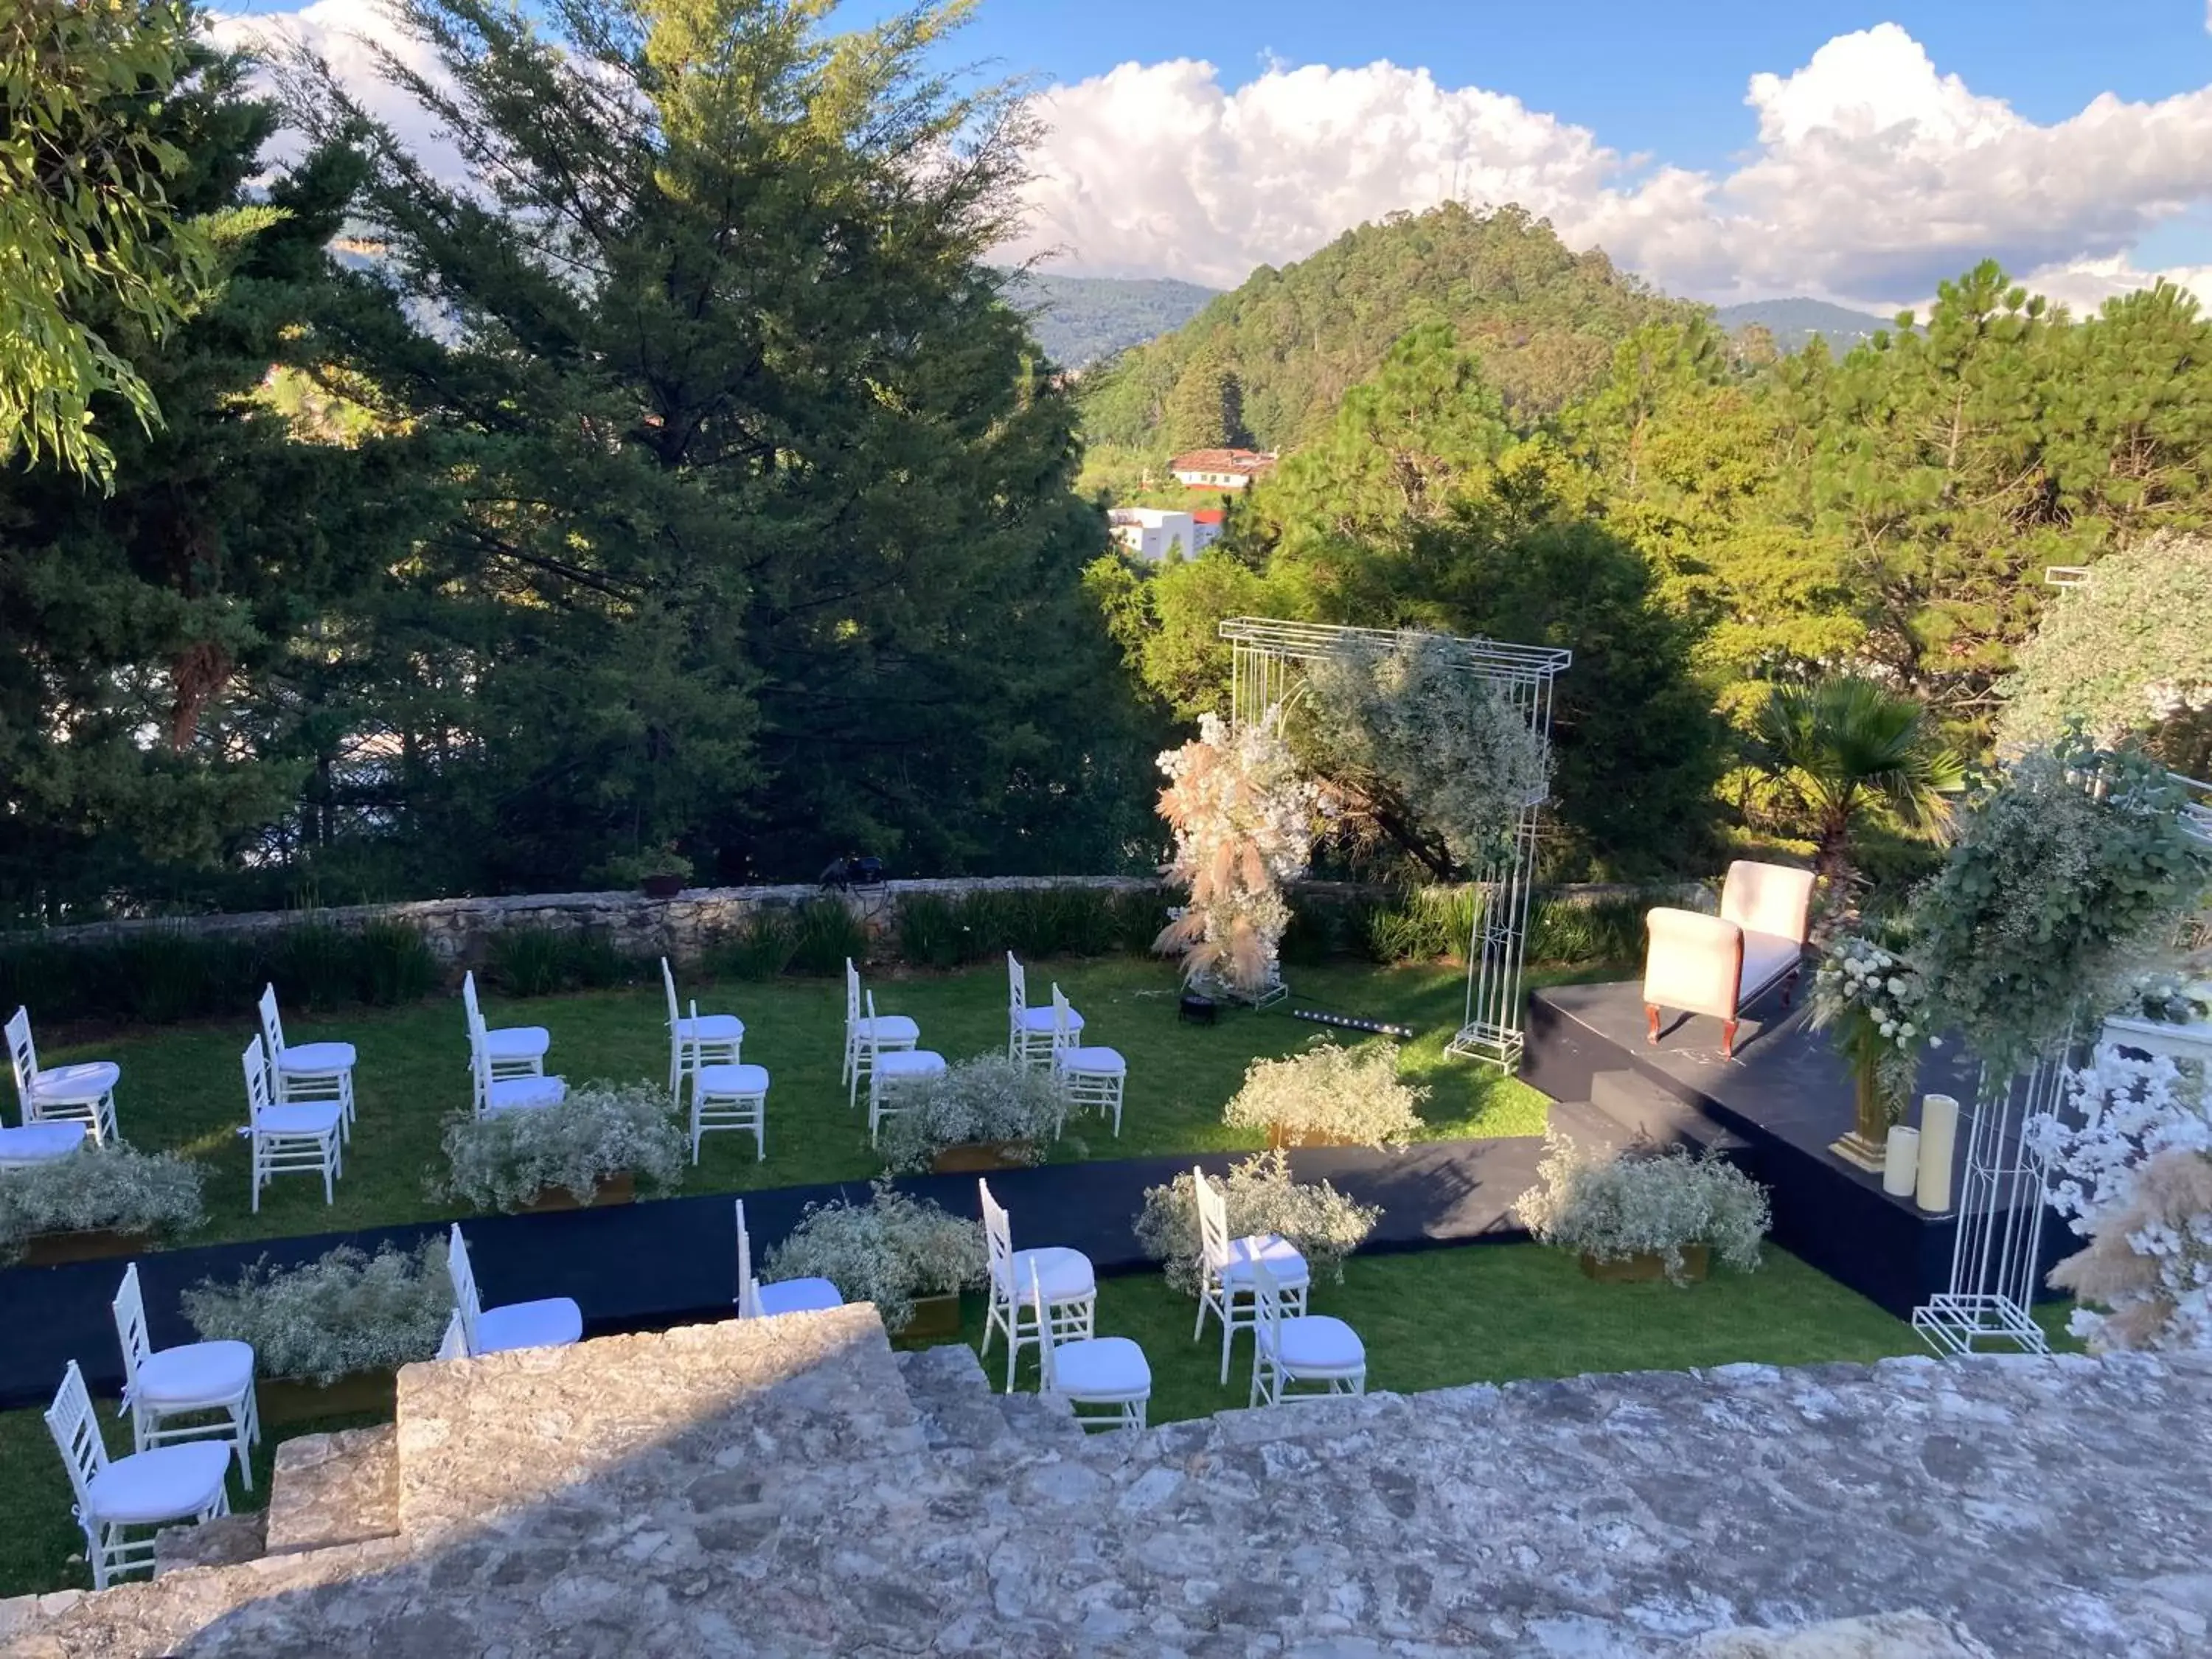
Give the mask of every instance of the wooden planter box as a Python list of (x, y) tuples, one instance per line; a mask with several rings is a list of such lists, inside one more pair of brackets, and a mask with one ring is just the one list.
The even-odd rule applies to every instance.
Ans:
[(536, 1196), (519, 1206), (516, 1213), (531, 1213), (570, 1211), (580, 1208), (631, 1203), (635, 1198), (635, 1176), (626, 1170), (601, 1179), (595, 1188), (588, 1206), (580, 1204), (568, 1188), (559, 1187), (543, 1188)]
[(984, 1173), (1029, 1167), (1037, 1163), (1033, 1143), (1024, 1141), (996, 1141), (963, 1144), (941, 1149), (933, 1156), (931, 1167), (933, 1173)]
[(1352, 1146), (1362, 1144), (1355, 1139), (1321, 1131), (1290, 1131), (1280, 1125), (1271, 1123), (1268, 1127), (1267, 1147), (1271, 1151), (1321, 1147)]
[(901, 1340), (927, 1340), (957, 1337), (961, 1326), (960, 1297), (956, 1293), (915, 1298), (909, 1319), (892, 1334)]
[(257, 1403), (261, 1422), (265, 1425), (284, 1425), (344, 1415), (375, 1413), (389, 1416), (396, 1412), (396, 1370), (382, 1370), (347, 1374), (325, 1384), (302, 1379), (264, 1378), (257, 1382)]
[[(1646, 1253), (1602, 1261), (1586, 1253), (1579, 1258), (1583, 1275), (1601, 1283), (1644, 1282), (1665, 1279), (1665, 1258), (1658, 1253)], [(1704, 1281), (1709, 1273), (1711, 1249), (1705, 1244), (1691, 1244), (1682, 1247), (1683, 1277), (1692, 1282)]]
[(37, 1267), (134, 1256), (150, 1249), (154, 1236), (144, 1232), (123, 1232), (103, 1229), (34, 1235), (26, 1241), (21, 1265)]

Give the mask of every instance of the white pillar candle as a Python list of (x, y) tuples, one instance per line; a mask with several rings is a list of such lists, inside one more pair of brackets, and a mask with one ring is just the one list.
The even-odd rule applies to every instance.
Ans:
[(1923, 1211), (1940, 1212), (1951, 1209), (1954, 1152), (1960, 1108), (1958, 1100), (1947, 1095), (1931, 1094), (1923, 1097), (1918, 1146), (1916, 1204)]
[(1890, 1127), (1887, 1140), (1883, 1185), (1886, 1194), (1903, 1198), (1914, 1193), (1919, 1160), (1920, 1133), (1910, 1127), (1900, 1125)]

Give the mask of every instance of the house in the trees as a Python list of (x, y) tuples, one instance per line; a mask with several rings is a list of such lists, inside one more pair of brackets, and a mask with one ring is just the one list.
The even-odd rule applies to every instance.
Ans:
[(1189, 452), (1173, 458), (1169, 469), (1180, 483), (1191, 489), (1241, 490), (1276, 465), (1276, 454), (1243, 449), (1208, 449)]

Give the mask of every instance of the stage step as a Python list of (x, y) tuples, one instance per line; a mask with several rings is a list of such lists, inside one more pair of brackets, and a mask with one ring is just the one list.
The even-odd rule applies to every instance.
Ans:
[(1563, 1137), (1587, 1146), (1612, 1148), (1626, 1145), (1632, 1139), (1629, 1132), (1590, 1102), (1554, 1102), (1548, 1109), (1548, 1127)]
[(1632, 1139), (1644, 1140), (1662, 1148), (1679, 1146), (1729, 1152), (1746, 1149), (1747, 1142), (1638, 1071), (1620, 1070), (1597, 1073), (1590, 1080), (1591, 1104)]

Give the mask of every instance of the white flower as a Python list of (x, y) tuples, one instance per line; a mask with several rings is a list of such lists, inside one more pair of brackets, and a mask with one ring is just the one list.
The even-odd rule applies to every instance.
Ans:
[(1905, 985), (1901, 978), (1893, 976), (1887, 981), (1887, 988), (1893, 996), (1903, 997), (1905, 993)]
[(1913, 1023), (1910, 1021), (1905, 1021), (1899, 1025), (1899, 1031), (1900, 1036), (1908, 1038), (1915, 1035), (1916, 1028)]

